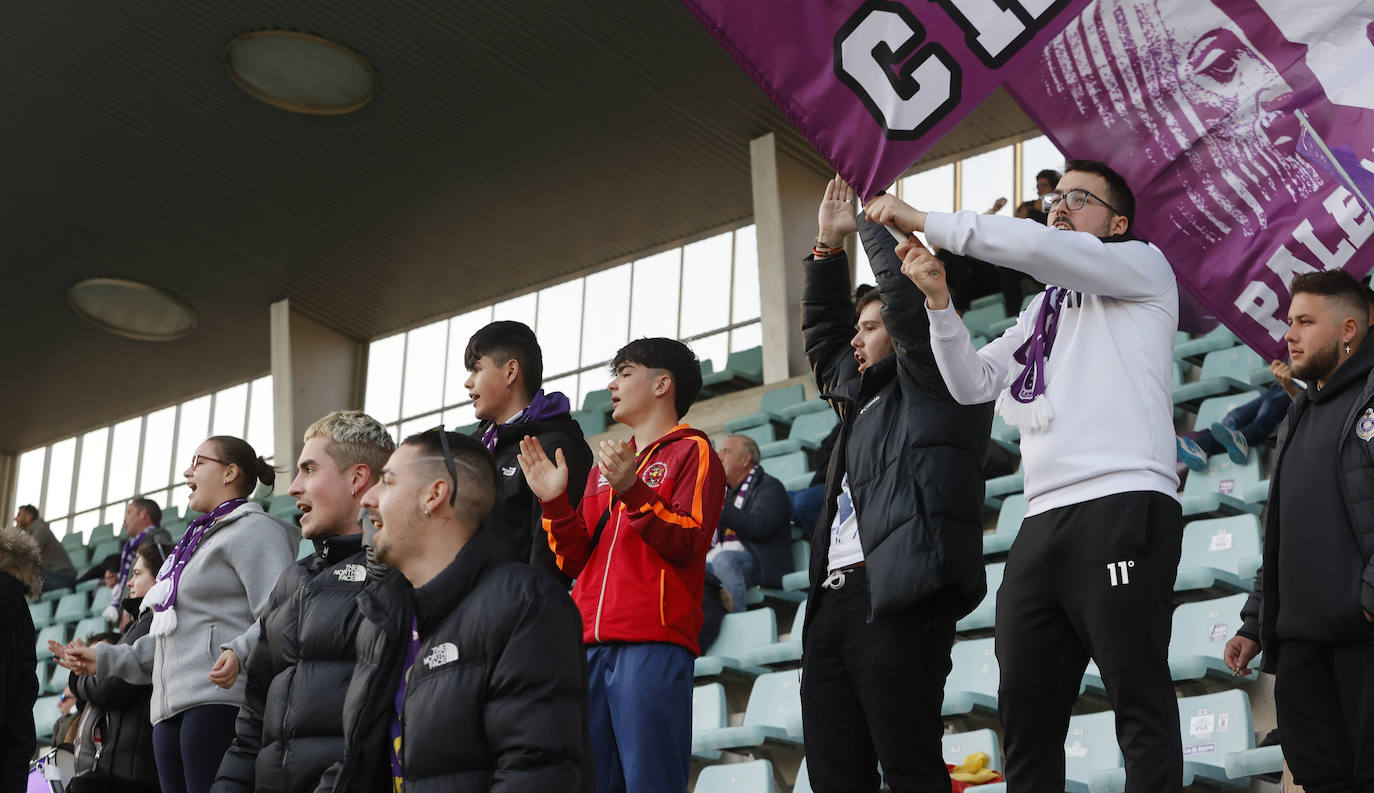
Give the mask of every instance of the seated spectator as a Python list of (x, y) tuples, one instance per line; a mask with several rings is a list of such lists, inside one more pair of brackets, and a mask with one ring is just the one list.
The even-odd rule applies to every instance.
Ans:
[[(63, 690), (59, 698), (58, 705), (59, 717), (54, 723), (48, 736), (48, 744), (53, 747), (70, 746), (72, 741), (69, 735), (76, 724), (80, 716), (79, 704), (69, 686)], [(102, 637), (104, 634), (98, 634), (90, 638)]]
[(343, 702), (344, 748), (342, 759), (323, 774), (319, 791), (538, 791), (574, 793), (588, 785), (586, 670), (578, 610), (553, 577), (524, 563), (503, 561), (503, 538), (481, 524), (496, 499), (493, 460), (480, 441), (439, 428), (408, 437), (388, 459), (378, 483), (361, 500), (376, 526), (375, 555), (392, 570), (373, 571), (374, 580), (358, 595), (357, 661)]
[[(74, 746), (76, 774), (68, 784), (68, 793), (99, 793), (105, 790), (156, 793), (160, 788), (154, 758), (150, 704), (153, 688), (151, 684), (132, 684), (119, 678), (71, 673), (68, 687), (84, 705)], [(87, 641), (93, 646), (103, 640), (129, 646), (148, 634), (153, 616), (151, 609), (142, 609), (144, 597), (171, 549), (171, 544), (161, 544), (152, 539), (138, 546), (126, 580), (127, 596), (121, 602), (121, 609), (132, 618), (122, 634), (100, 634)]]
[(1226, 452), (1234, 463), (1241, 464), (1247, 460), (1250, 448), (1267, 438), (1275, 431), (1286, 415), (1292, 400), (1302, 389), (1293, 382), (1292, 370), (1286, 363), (1277, 360), (1270, 362), (1270, 370), (1279, 382), (1263, 394), (1233, 409), (1219, 422), (1212, 423), (1209, 427), (1176, 438), (1177, 459), (1191, 470), (1205, 470), (1209, 456)]
[(719, 524), (706, 558), (708, 573), (714, 574), (731, 597), (732, 611), (744, 611), (746, 591), (755, 586), (780, 587), (782, 576), (791, 571), (790, 528), (790, 510), (785, 489), (780, 481), (766, 473), (760, 463), (761, 455), (757, 442), (745, 435), (730, 435), (720, 445), (719, 456), (724, 470), (727, 490)]
[(0, 791), (25, 791), (30, 760), (36, 749), (35, 727), (32, 712), (40, 688), (34, 671), (37, 661), (34, 648), (36, 636), (26, 597), (37, 598), (42, 590), (41, 559), (37, 544), (30, 535), (21, 530), (0, 525)]
[(15, 519), (16, 527), (28, 533), (38, 545), (42, 563), (43, 587), (44, 591), (72, 587), (76, 581), (76, 570), (66, 550), (50, 529), (47, 522), (40, 517), (37, 509), (30, 504), (19, 507)]

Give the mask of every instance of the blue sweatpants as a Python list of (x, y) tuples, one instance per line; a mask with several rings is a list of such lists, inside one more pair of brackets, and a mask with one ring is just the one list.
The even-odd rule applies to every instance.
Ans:
[(589, 723), (596, 764), (597, 793), (685, 793), (688, 783), (692, 732), (693, 656), (683, 647), (666, 643), (590, 645), (587, 649), (589, 673)]

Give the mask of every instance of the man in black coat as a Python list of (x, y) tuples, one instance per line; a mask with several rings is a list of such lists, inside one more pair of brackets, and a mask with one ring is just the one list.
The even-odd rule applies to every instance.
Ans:
[(1242, 615), (1244, 625), (1226, 647), (1226, 663), (1238, 674), (1249, 675), (1248, 665), (1263, 648), (1262, 670), (1275, 674), (1275, 706), (1284, 755), (1296, 781), (1309, 793), (1374, 790), (1374, 507), (1374, 345), (1369, 342), (1370, 307), (1364, 289), (1346, 271), (1329, 269), (1294, 277), (1287, 340), (1294, 376), (1310, 386), (1294, 399), (1280, 433), (1268, 504), (1262, 571)]
[(308, 427), (290, 491), (301, 511), (302, 536), (315, 544), (315, 552), (283, 571), (258, 622), (261, 637), (246, 662), (245, 697), (236, 723), (236, 737), (221, 762), (212, 793), (308, 793), (316, 788), (323, 773), (344, 755), (344, 718), (342, 696), (352, 676), (356, 660), (355, 639), (361, 619), (354, 602), (368, 582), (359, 516), (363, 494), (376, 483), (395, 444), (383, 425), (361, 411), (335, 411)]
[(586, 667), (580, 616), (568, 594), (549, 576), (526, 565), (501, 561), (498, 537), (481, 523), (493, 504), (495, 475), (489, 454), (477, 440), (439, 429), (408, 437), (387, 462), (380, 483), (362, 501), (376, 525), (376, 559), (390, 567), (357, 598), (362, 619), (356, 642), (358, 660), (344, 700), (345, 753), (321, 781), (320, 792), (397, 790), (406, 793), (440, 791), (520, 791), (524, 793), (567, 793), (592, 789), (592, 760), (587, 732)]
[(766, 473), (760, 464), (760, 449), (753, 439), (743, 435), (731, 435), (722, 441), (718, 452), (725, 474), (727, 492), (716, 535), (707, 556), (707, 570), (719, 579), (724, 590), (730, 594), (734, 611), (744, 611), (746, 593), (749, 588), (760, 585), (776, 588), (781, 587), (781, 577), (791, 571), (790, 530), (790, 506), (785, 488), (780, 481)]
[(560, 392), (545, 393), (541, 388), (543, 373), (542, 351), (533, 331), (521, 322), (496, 321), (475, 332), (469, 341), (463, 358), (470, 374), (464, 386), (469, 392), (476, 416), (481, 422), (481, 439), (494, 458), (497, 472), (495, 505), (483, 523), (507, 549), (503, 552), (513, 561), (526, 562), (549, 573), (567, 589), (572, 582), (558, 567), (541, 524), (542, 512), (539, 501), (532, 494), (516, 459), (520, 441), (528, 435), (537, 439), (551, 460), (561, 448), (570, 470), (568, 494), (573, 503), (578, 503), (593, 461), (581, 427), (571, 416), (569, 399)]
[[(856, 225), (852, 190), (838, 177), (830, 182), (820, 208), (817, 246), (807, 261), (802, 310), (804, 340), (820, 392), (839, 413), (842, 429), (831, 456), (825, 507), (811, 542), (811, 588), (803, 634), (802, 705), (808, 769), (816, 793), (877, 791), (879, 762), (894, 793), (947, 789), (950, 783), (941, 748), (941, 707), (957, 619), (972, 610), (985, 595), (981, 517), (985, 486), (979, 470), (991, 437), (992, 404), (961, 406), (949, 394), (932, 353), (924, 297), (900, 271), (892, 236), (880, 225)], [(879, 287), (853, 307), (844, 238), (858, 229)]]
[(25, 597), (36, 598), (42, 591), (43, 577), (38, 544), (21, 529), (0, 526), (0, 793), (20, 793), (27, 788), (28, 764), (36, 748), (36, 737), (32, 711), (39, 689), (35, 669), (37, 662), (35, 649), (36, 633)]

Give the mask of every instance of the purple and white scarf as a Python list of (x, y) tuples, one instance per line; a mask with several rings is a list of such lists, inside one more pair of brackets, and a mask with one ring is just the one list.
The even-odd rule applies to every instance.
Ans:
[(116, 611), (120, 608), (121, 598), (125, 591), (125, 587), (141, 541), (150, 530), (159, 528), (159, 524), (152, 524), (134, 537), (126, 541), (121, 548), (119, 564), (118, 581), (114, 589), (111, 605)]
[(503, 424), (491, 423), (484, 432), (482, 440), (488, 451), (494, 452), (500, 430), (523, 421), (537, 421), (570, 412), (570, 403), (566, 395), (557, 391), (547, 394), (541, 389), (535, 395), (528, 406), (517, 414), (509, 421)]
[(184, 569), (195, 553), (204, 536), (219, 519), (229, 514), (247, 502), (243, 497), (226, 501), (210, 512), (195, 519), (189, 526), (159, 570), (155, 584), (150, 588), (144, 598), (145, 604), (153, 604), (154, 615), (150, 629), (151, 635), (165, 635), (175, 630), (177, 622), (175, 608), (180, 579)]
[(1016, 427), (1023, 433), (1045, 432), (1054, 415), (1045, 393), (1047, 387), (1046, 368), (1058, 329), (1063, 305), (1070, 290), (1050, 285), (1045, 292), (1031, 334), (1013, 355), (1015, 361), (1023, 365), (1023, 369), (997, 398), (996, 410), (1008, 424)]

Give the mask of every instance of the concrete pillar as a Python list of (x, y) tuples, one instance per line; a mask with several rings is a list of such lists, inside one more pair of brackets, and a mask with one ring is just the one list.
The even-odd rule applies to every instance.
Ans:
[(0, 518), (6, 526), (10, 525), (18, 506), (16, 502), (17, 470), (18, 455), (11, 452), (0, 452)]
[(278, 474), (275, 493), (284, 494), (294, 476), (294, 467), (303, 445), (302, 434), (315, 420), (336, 409), (361, 409), (363, 405), (368, 344), (350, 338), (291, 309), (286, 299), (273, 303), (270, 309), (271, 369), (273, 379), (274, 439), (276, 467), (283, 472)]
[(815, 241), (817, 208), (830, 175), (821, 173), (779, 150), (774, 135), (770, 133), (750, 142), (754, 215), (757, 237), (764, 377), (765, 383), (775, 383), (810, 371), (801, 334), (800, 306), (804, 277), (801, 261), (809, 254)]

